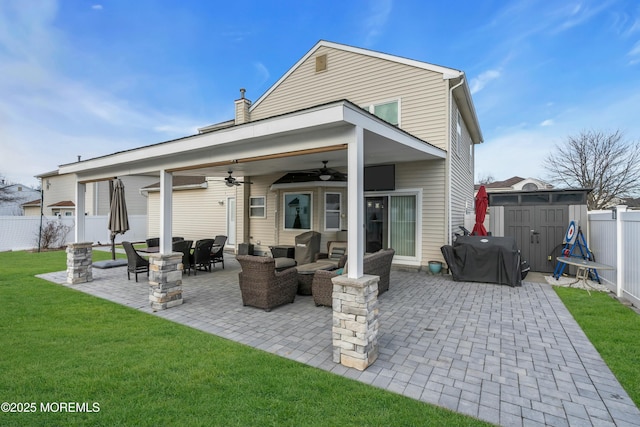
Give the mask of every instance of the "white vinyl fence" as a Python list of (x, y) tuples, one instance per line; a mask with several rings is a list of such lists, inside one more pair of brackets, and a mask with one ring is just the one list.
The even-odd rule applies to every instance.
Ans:
[(620, 297), (625, 297), (635, 305), (640, 307), (640, 211), (626, 211), (626, 207), (618, 206), (614, 215), (612, 211), (589, 212), (588, 216), (589, 220), (589, 248), (594, 254), (598, 263), (614, 266), (615, 270), (597, 270), (603, 283)]
[[(0, 216), (0, 251), (33, 249), (38, 247), (38, 238), (40, 227), (40, 216)], [(98, 244), (110, 244), (110, 233), (107, 227), (108, 216), (85, 216), (85, 240)], [(144, 241), (147, 237), (147, 215), (129, 215), (129, 222), (130, 230), (123, 235), (116, 235), (116, 242), (127, 241)], [(62, 224), (68, 227), (68, 231), (60, 243), (64, 244), (74, 242), (75, 217), (42, 217), (43, 228), (49, 221), (58, 224)]]

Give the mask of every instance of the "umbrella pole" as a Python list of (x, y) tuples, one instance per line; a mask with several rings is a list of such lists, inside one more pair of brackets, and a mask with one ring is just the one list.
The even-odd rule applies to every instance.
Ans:
[(115, 254), (115, 234), (113, 233), (111, 233), (111, 243), (112, 260), (114, 260), (116, 259)]

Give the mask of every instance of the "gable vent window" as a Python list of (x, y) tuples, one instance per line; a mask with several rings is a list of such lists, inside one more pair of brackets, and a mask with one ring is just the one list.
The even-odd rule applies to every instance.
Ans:
[(327, 68), (327, 56), (328, 55), (324, 54), (316, 57), (316, 67), (315, 71), (318, 72), (325, 71)]

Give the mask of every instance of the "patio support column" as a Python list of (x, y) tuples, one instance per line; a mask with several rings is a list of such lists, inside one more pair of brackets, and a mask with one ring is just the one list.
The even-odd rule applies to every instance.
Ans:
[(182, 253), (175, 252), (166, 254), (150, 254), (149, 259), (149, 299), (152, 310), (155, 311), (167, 309), (179, 305), (183, 304), (182, 291), (182, 273), (183, 269), (182, 258)]
[(353, 140), (348, 143), (347, 155), (348, 159), (348, 179), (347, 196), (348, 202), (348, 250), (349, 267), (347, 272), (347, 276), (353, 279), (361, 277), (363, 273), (363, 258), (365, 250), (364, 243), (364, 169), (364, 132), (362, 127), (355, 126)]
[(67, 283), (74, 284), (89, 282), (93, 281), (92, 274), (92, 248), (93, 242), (84, 242), (85, 238), (85, 197), (86, 183), (76, 182), (75, 194), (76, 214), (76, 221), (74, 235), (74, 243), (67, 244), (66, 252), (67, 254)]
[(377, 359), (378, 353), (378, 345), (379, 309), (377, 300), (379, 276), (371, 275), (364, 275), (356, 279), (351, 278), (341, 275), (332, 279), (333, 285), (333, 300), (332, 304), (333, 316), (332, 336), (333, 342), (333, 361), (342, 365), (363, 371)]
[(161, 169), (160, 174), (160, 254), (168, 254), (172, 252), (172, 198), (173, 174)]
[(85, 238), (85, 209), (85, 200), (86, 184), (81, 182), (76, 182), (75, 194), (76, 214), (76, 222), (74, 240), (77, 244), (78, 243), (84, 242)]
[(75, 284), (89, 282), (93, 281), (92, 274), (92, 242), (83, 242), (81, 243), (69, 243), (66, 248), (67, 258), (67, 284)]

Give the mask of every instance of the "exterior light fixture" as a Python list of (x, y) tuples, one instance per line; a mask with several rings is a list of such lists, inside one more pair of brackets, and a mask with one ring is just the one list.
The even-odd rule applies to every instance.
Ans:
[(332, 175), (327, 166), (328, 161), (323, 161), (323, 167), (320, 171), (320, 173), (319, 178), (323, 181), (327, 181), (331, 179), (332, 177)]

